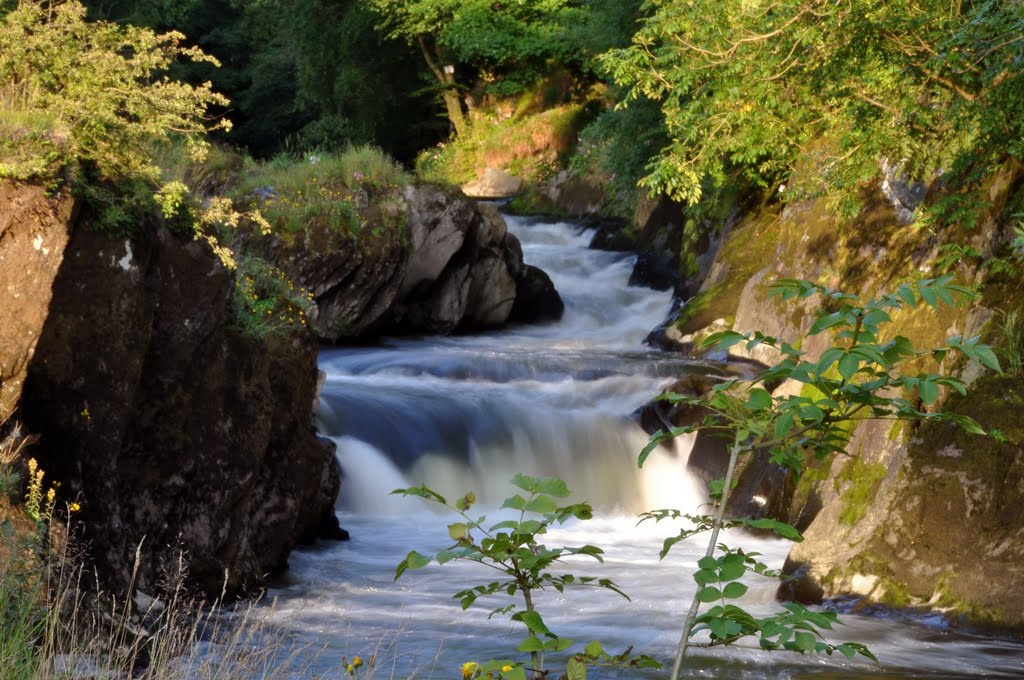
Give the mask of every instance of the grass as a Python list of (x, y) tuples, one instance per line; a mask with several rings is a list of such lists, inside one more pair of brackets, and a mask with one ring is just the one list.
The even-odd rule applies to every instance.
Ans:
[(360, 189), (371, 191), (406, 185), (412, 181), (410, 175), (381, 150), (371, 146), (353, 146), (342, 152), (327, 154), (312, 153), (303, 158), (288, 154), (281, 154), (265, 162), (260, 162), (249, 160), (235, 193), (246, 195), (262, 187), (271, 187), (280, 194), (289, 195), (298, 193), (314, 182), (352, 191)]
[(1005, 312), (1000, 312), (1001, 319), (995, 323), (998, 333), (1002, 335), (1003, 343), (998, 350), (1003, 360), (1005, 372), (1015, 375), (1021, 374), (1024, 369), (1024, 324), (1022, 324), (1016, 308)]
[(37, 112), (0, 109), (0, 179), (6, 178), (18, 180), (51, 179), (59, 175), (68, 133), (51, 116)]
[(573, 103), (561, 105), (538, 113), (531, 113), (529, 109), (502, 114), (497, 111), (475, 114), (468, 130), (456, 140), (422, 152), (417, 160), (417, 173), (426, 180), (462, 185), (480, 177), (487, 168), (500, 168), (529, 181), (540, 180), (556, 173), (567, 156), (575, 149), (579, 130), (585, 117), (584, 106)]
[(231, 317), (236, 329), (248, 336), (261, 339), (274, 334), (286, 334), (307, 324), (312, 296), (301, 288), (297, 288), (283, 272), (261, 258), (251, 255), (243, 254), (237, 258), (236, 283), (231, 303)]
[[(302, 671), (317, 658), (318, 650), (294, 641), (281, 626), (273, 624), (275, 609), (252, 601), (231, 607), (222, 602), (204, 603), (190, 597), (186, 588), (187, 576), (182, 558), (162, 599), (148, 598), (135, 590), (134, 577), (127, 590), (133, 596), (117, 599), (103, 593), (81, 555), (71, 552), (67, 526), (52, 515), (53, 502), (48, 503), (45, 517), (32, 519), (28, 503), (12, 501), (26, 494), (19, 485), (0, 494), (0, 676), (4, 680), (65, 680), (69, 678), (137, 678), (155, 680), (277, 678)], [(18, 468), (24, 467), (24, 451), (36, 438), (22, 435), (17, 425), (0, 423), (0, 470), (7, 479), (16, 479)], [(76, 507), (69, 504), (65, 517)], [(137, 551), (136, 574), (140, 559)]]

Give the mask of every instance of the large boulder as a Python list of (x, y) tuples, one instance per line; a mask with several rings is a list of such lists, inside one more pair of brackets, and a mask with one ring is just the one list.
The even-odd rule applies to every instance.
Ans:
[(523, 265), (521, 245), (493, 206), (472, 201), (456, 188), (424, 184), (376, 197), (369, 210), (388, 214), (390, 221), (404, 225), (400, 238), (380, 239), (334, 233), (326, 226), (312, 226), (292, 235), (265, 235), (252, 231), (245, 235), (246, 247), (274, 262), (312, 295), (316, 308), (311, 317), (320, 340), (332, 343), (359, 340), (382, 334), (452, 333), (496, 328), (511, 321), (523, 323), (561, 318), (562, 303), (549, 278), (535, 268)]
[(980, 378), (966, 397), (953, 397), (947, 409), (975, 418), (985, 427), (1002, 429), (1006, 442), (966, 433), (952, 424), (929, 423), (908, 437), (902, 427), (878, 427), (873, 442), (860, 432), (860, 457), (836, 460), (835, 487), (805, 535), (806, 540), (792, 549), (785, 570), (798, 576), (785, 587), (784, 595), (806, 600), (853, 595), (896, 606), (919, 606), (950, 611), (971, 625), (999, 630), (1024, 631), (1024, 471), (1024, 379), (1019, 376), (992, 376)]
[(333, 509), (340, 478), (331, 443), (315, 435), (312, 412), (317, 380), (316, 339), (309, 331), (260, 341), (232, 329), (229, 307), (235, 277), (201, 241), (185, 241), (164, 230), (142, 229), (137, 237), (115, 240), (79, 222), (73, 226), (22, 395), (22, 414), (29, 430), (43, 435), (35, 453), (51, 478), (62, 482), (61, 496), (81, 503), (81, 536), (106, 588), (154, 590), (176, 578), (183, 563), (188, 579), (210, 595), (236, 593), (260, 584), (268, 574), (282, 570), (295, 543), (323, 536), (341, 537)]
[(475, 198), (494, 199), (515, 196), (521, 189), (523, 185), (523, 180), (499, 168), (488, 168), (484, 171), (483, 176), (464, 185), (461, 190), (468, 196)]

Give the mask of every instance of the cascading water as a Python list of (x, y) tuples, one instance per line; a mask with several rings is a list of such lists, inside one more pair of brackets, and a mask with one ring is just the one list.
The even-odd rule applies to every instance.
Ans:
[[(599, 638), (612, 651), (634, 645), (637, 652), (670, 660), (694, 586), (689, 576), (704, 547), (697, 540), (679, 543), (663, 562), (657, 556), (663, 538), (677, 533), (677, 526), (636, 524), (637, 511), (670, 507), (691, 510), (703, 501), (700, 489), (686, 473), (687, 440), (653, 454), (642, 471), (634, 462), (647, 437), (628, 415), (680, 373), (701, 367), (669, 355), (643, 350), (642, 339), (667, 313), (671, 295), (627, 285), (633, 257), (586, 249), (591, 235), (569, 224), (539, 222), (511, 217), (508, 227), (522, 240), (525, 260), (549, 272), (567, 307), (561, 322), (468, 337), (393, 340), (372, 348), (322, 351), (320, 365), (327, 375), (321, 402), (321, 431), (335, 440), (344, 475), (338, 508), (352, 541), (293, 554), (288, 584), (271, 592), (278, 598), (275, 616), (299, 638), (322, 650), (302, 676), (343, 677), (341, 657), (377, 654), (377, 678), (456, 678), (462, 662), (510, 657), (521, 636), (515, 625), (486, 613), (507, 603), (496, 599), (463, 612), (451, 595), (464, 587), (493, 580), (492, 573), (466, 564), (433, 565), (393, 581), (394, 567), (412, 548), (429, 554), (450, 544), (445, 526), (449, 521), (418, 500), (388, 495), (395, 488), (425, 483), (451, 498), (473, 489), (486, 513), (514, 491), (507, 481), (517, 472), (565, 478), (577, 498), (594, 504), (596, 520), (566, 524), (544, 538), (550, 544), (597, 544), (606, 550), (605, 564), (577, 560), (565, 566), (571, 572), (611, 578), (633, 597), (631, 602), (594, 590), (543, 594), (538, 605), (552, 629), (581, 642)], [(865, 642), (896, 674), (941, 677), (963, 674), (1016, 677), (1024, 672), (1020, 645), (953, 634), (934, 624), (849, 614), (840, 638)], [(699, 654), (695, 666), (702, 677), (872, 677), (884, 673), (863, 662), (814, 659), (742, 649)], [(779, 567), (788, 546), (783, 542), (728, 534), (725, 539), (762, 553)], [(743, 605), (764, 614), (775, 607), (773, 581), (752, 582)], [(664, 671), (592, 671), (592, 677), (664, 677)]]

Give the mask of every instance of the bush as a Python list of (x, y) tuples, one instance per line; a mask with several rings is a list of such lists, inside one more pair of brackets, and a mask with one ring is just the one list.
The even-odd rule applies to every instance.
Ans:
[(0, 22), (0, 111), (47, 119), (67, 132), (64, 161), (82, 161), (94, 167), (100, 180), (113, 180), (137, 174), (156, 181), (160, 170), (152, 161), (153, 148), (176, 137), (184, 138), (198, 156), (206, 149), (200, 136), (212, 129), (230, 127), (226, 120), (212, 122), (205, 116), (208, 106), (228, 104), (225, 98), (213, 92), (209, 83), (194, 87), (168, 78), (168, 69), (179, 59), (217, 63), (198, 49), (182, 46), (183, 34), (172, 32), (159, 35), (147, 29), (104, 22), (86, 22), (86, 8), (76, 0), (58, 3), (41, 0), (24, 0)]

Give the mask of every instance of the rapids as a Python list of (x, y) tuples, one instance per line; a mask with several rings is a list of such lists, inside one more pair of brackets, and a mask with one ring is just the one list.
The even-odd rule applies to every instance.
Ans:
[[(694, 509), (704, 501), (701, 489), (685, 470), (689, 441), (653, 454), (642, 471), (634, 462), (647, 437), (628, 416), (675, 376), (701, 366), (642, 346), (643, 337), (669, 312), (670, 294), (627, 285), (634, 258), (626, 254), (588, 250), (590, 234), (573, 225), (508, 217), (509, 228), (522, 240), (525, 260), (548, 271), (567, 306), (561, 322), (472, 336), (391, 340), (368, 348), (322, 350), (319, 364), (327, 375), (320, 406), (320, 430), (336, 442), (344, 477), (337, 511), (353, 540), (294, 553), (287, 580), (272, 590), (275, 620), (311, 652), (304, 669), (291, 677), (345, 677), (342, 658), (377, 656), (372, 678), (458, 678), (462, 662), (524, 656), (513, 651), (522, 636), (516, 625), (487, 612), (508, 602), (496, 597), (463, 612), (451, 595), (467, 586), (494, 580), (484, 567), (468, 564), (431, 565), (393, 581), (395, 565), (412, 549), (429, 554), (449, 545), (445, 517), (418, 499), (389, 495), (396, 488), (424, 483), (453, 498), (473, 489), (480, 501), (479, 513), (496, 522), (501, 501), (515, 491), (507, 481), (516, 473), (559, 476), (595, 507), (595, 519), (559, 527), (546, 537), (547, 544), (596, 544), (606, 550), (605, 563), (574, 559), (566, 571), (611, 578), (632, 597), (630, 601), (598, 589), (544, 593), (537, 604), (550, 628), (581, 643), (598, 638), (612, 651), (631, 646), (670, 665), (681, 619), (695, 587), (689, 575), (704, 547), (696, 540), (678, 544), (664, 561), (657, 559), (662, 540), (678, 530), (667, 523), (637, 525), (636, 512), (657, 508)], [(1024, 648), (1017, 644), (952, 632), (938, 619), (845, 613), (834, 639), (865, 642), (884, 663), (880, 669), (867, 662), (766, 653), (753, 648), (697, 650), (692, 677), (779, 678), (955, 677), (959, 676), (1018, 677), (1024, 675)], [(763, 553), (774, 568), (782, 565), (787, 543), (728, 534), (724, 540)], [(741, 604), (759, 613), (775, 608), (773, 581), (755, 579)], [(667, 677), (667, 671), (590, 671), (597, 678)]]

